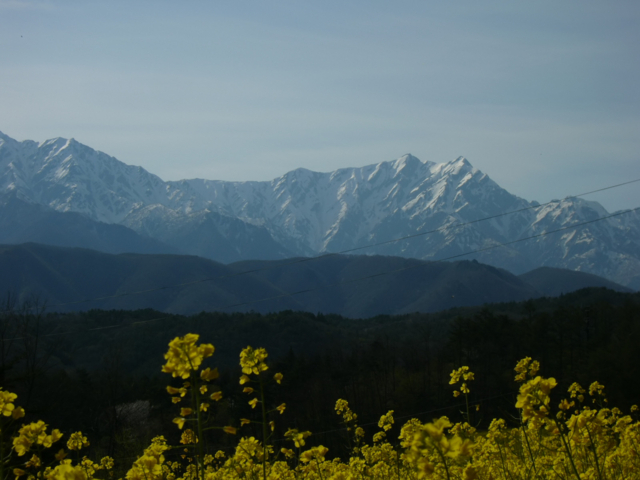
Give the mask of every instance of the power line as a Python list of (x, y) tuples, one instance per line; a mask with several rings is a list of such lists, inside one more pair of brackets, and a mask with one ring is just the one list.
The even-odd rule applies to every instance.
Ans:
[[(418, 268), (427, 264), (446, 261), (514, 244), (560, 232), (574, 229), (611, 218), (638, 211), (640, 211), (640, 207), (636, 208), (617, 212), (606, 216), (534, 235), (508, 242), (500, 243), (435, 260), (425, 261), (418, 260), (419, 263), (405, 267), (381, 272), (357, 278), (323, 285), (318, 287), (300, 290), (243, 302), (225, 305), (217, 308), (217, 310), (221, 310), (246, 306), (265, 301), (274, 300), (317, 291), (326, 288), (354, 283), (382, 276), (396, 273)], [(162, 320), (170, 318), (169, 314), (161, 317), (124, 324), (99, 327), (83, 331), (71, 332), (62, 332), (44, 335), (40, 337), (58, 336), (92, 332), (102, 330), (130, 327)], [(53, 306), (67, 305), (69, 304), (59, 304)]]
[[(447, 230), (456, 230), (477, 223), (501, 217), (534, 209), (538, 209), (570, 199), (584, 196), (604, 191), (639, 182), (640, 178), (574, 195), (570, 195), (559, 201), (553, 200), (542, 204), (532, 205), (519, 209), (501, 213), (479, 219), (440, 227), (431, 230), (376, 243), (312, 257), (299, 258), (286, 262), (273, 264), (249, 270), (213, 277), (208, 277), (203, 279), (151, 288), (143, 290), (125, 292), (99, 297), (56, 304), (50, 307), (61, 307), (101, 301), (156, 292), (174, 288), (186, 287), (217, 280), (222, 280), (269, 270), (335, 256), (342, 255), (365, 249), (372, 248), (401, 241), (420, 237)], [(521, 239), (456, 255), (433, 261), (445, 261), (464, 256), (538, 237), (542, 234)], [(260, 301), (280, 298), (306, 292), (301, 291), (272, 297)], [(250, 301), (219, 308), (229, 308), (251, 304), (257, 301)], [(629, 211), (622, 211), (600, 218), (607, 219)], [(566, 228), (548, 232), (553, 233)], [(6, 310), (0, 313), (6, 313)]]
[[(429, 414), (432, 414), (441, 411), (445, 411), (457, 408), (465, 407), (467, 403), (459, 403), (456, 404), (440, 407), (416, 413), (406, 414), (398, 416), (394, 415), (394, 420), (399, 420), (409, 418), (415, 418)], [(517, 394), (517, 390), (505, 393), (481, 398), (469, 403), (469, 406), (475, 406), (487, 401), (510, 396)], [(349, 427), (343, 427), (319, 432), (312, 432), (310, 436), (317, 436), (341, 432), (349, 431)], [(357, 425), (360, 427), (377, 426), (379, 421), (373, 421)], [(277, 442), (290, 441), (288, 438), (280, 438), (273, 441), (275, 443)]]
[(473, 224), (501, 217), (534, 209), (538, 209), (543, 207), (573, 198), (577, 198), (634, 183), (640, 182), (640, 178), (630, 181), (590, 191), (575, 195), (568, 196), (559, 201), (557, 200), (552, 200), (543, 204), (533, 205), (519, 209), (501, 213), (475, 220), (456, 224), (449, 226), (443, 226), (432, 230), (410, 235), (403, 237), (361, 247), (357, 247), (340, 252), (335, 255), (342, 254), (392, 243), (404, 240), (423, 236), (452, 228), (459, 228)]
[(599, 218), (550, 231), (518, 239), (513, 241), (495, 244), (490, 246), (477, 249), (458, 254), (453, 255), (436, 260), (420, 261), (424, 263), (418, 263), (410, 266), (365, 276), (354, 279), (324, 285), (324, 286), (296, 291), (256, 300), (227, 305), (219, 308), (223, 309), (249, 305), (259, 302), (282, 298), (299, 294), (311, 292), (325, 288), (357, 282), (386, 275), (400, 272), (420, 267), (427, 263), (432, 263), (446, 261), (510, 245), (528, 240), (545, 236), (563, 231), (569, 230), (625, 214), (639, 211), (640, 207), (629, 210), (617, 212), (604, 217)]

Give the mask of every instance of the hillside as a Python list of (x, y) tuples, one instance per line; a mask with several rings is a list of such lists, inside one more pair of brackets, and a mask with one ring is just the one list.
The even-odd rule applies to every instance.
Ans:
[[(544, 292), (509, 272), (473, 261), (445, 262), (428, 262), (400, 257), (331, 255), (315, 258), (300, 258), (276, 261), (249, 261), (225, 265), (200, 257), (165, 254), (153, 255), (126, 253), (115, 255), (85, 249), (56, 247), (36, 244), (0, 246), (0, 292), (14, 292), (22, 301), (35, 296), (46, 302), (49, 311), (79, 311), (93, 308), (131, 310), (149, 308), (168, 313), (191, 314), (203, 311), (253, 311), (265, 313), (292, 310), (341, 315), (352, 318), (366, 318), (378, 315), (394, 315), (415, 312), (434, 312), (452, 308), (531, 299), (556, 291), (566, 292), (585, 287), (583, 275), (556, 273), (544, 282)], [(588, 285), (626, 290), (605, 280), (590, 276)], [(532, 279), (540, 278), (540, 273), (532, 272)]]
[(584, 288), (597, 287), (607, 288), (615, 291), (624, 292), (632, 292), (634, 290), (615, 283), (598, 276), (583, 272), (547, 267), (541, 267), (524, 274), (517, 276), (522, 280), (535, 288), (541, 293), (546, 296), (557, 296), (575, 291)]

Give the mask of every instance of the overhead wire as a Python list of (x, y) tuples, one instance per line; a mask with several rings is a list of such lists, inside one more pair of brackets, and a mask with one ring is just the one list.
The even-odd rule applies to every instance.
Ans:
[[(640, 210), (639, 206), (638, 208), (620, 211), (606, 216), (534, 235), (473, 250), (439, 259), (426, 262), (423, 261), (413, 265), (394, 270), (381, 272), (366, 276), (309, 289), (302, 290), (240, 303), (231, 304), (218, 308), (223, 309), (247, 305), (255, 303), (314, 291), (329, 287), (361, 281), (372, 278), (404, 271), (422, 266), (426, 263), (431, 263), (450, 260), (456, 258), (494, 249), (560, 232), (579, 228), (579, 227)], [(124, 324), (99, 327), (83, 331), (71, 332), (61, 332), (43, 335), (43, 337), (49, 337), (81, 333), (87, 333), (104, 330), (127, 327), (171, 318), (166, 315), (162, 317)], [(457, 406), (453, 405), (400, 416), (396, 419), (421, 416), (438, 411), (451, 409)], [(345, 427), (314, 433), (314, 436), (324, 435), (344, 431)], [(480, 403), (485, 400), (500, 398), (514, 393), (507, 393), (478, 400), (473, 404)], [(467, 223), (468, 224), (489, 219), (515, 212), (510, 212)], [(419, 234), (405, 237), (392, 241), (396, 241), (423, 235)], [(360, 426), (368, 426), (376, 424), (376, 422), (370, 422)], [(639, 181), (635, 180), (617, 185), (619, 186)], [(617, 186), (610, 186), (596, 191), (602, 191)], [(534, 207), (539, 208), (552, 202)], [(364, 247), (359, 247), (349, 251), (353, 251)], [(242, 273), (256, 273), (252, 271)], [(322, 257), (310, 257), (313, 259)], [(286, 439), (278, 439), (282, 442)], [(382, 242), (382, 244), (390, 242)]]
[[(466, 402), (436, 408), (420, 412), (394, 416), (394, 420), (399, 420), (407, 418), (415, 418), (441, 411), (445, 411), (466, 406)], [(476, 399), (468, 404), (471, 406), (479, 405), (486, 401), (510, 396), (512, 397), (516, 395), (517, 391), (513, 391), (505, 393)], [(320, 432), (313, 432), (311, 436), (316, 436), (340, 432), (343, 431), (348, 431), (348, 427), (334, 429)], [(372, 421), (358, 425), (361, 427), (365, 427), (374, 425), (378, 425), (378, 421)], [(288, 439), (283, 438), (274, 441), (283, 441)]]
[[(587, 221), (511, 241), (500, 243), (453, 255), (439, 259), (426, 261), (414, 259), (407, 259), (417, 262), (412, 265), (392, 270), (388, 270), (365, 276), (333, 283), (327, 284), (312, 288), (291, 292), (287, 292), (277, 295), (236, 303), (224, 305), (216, 308), (216, 310), (222, 310), (251, 305), (261, 302), (279, 299), (316, 291), (327, 288), (354, 283), (382, 276), (401, 272), (421, 267), (427, 264), (446, 261), (522, 242), (532, 239), (542, 237), (564, 231), (567, 231), (615, 217), (633, 212), (640, 211), (640, 207), (625, 210)], [(144, 324), (171, 318), (168, 314), (152, 319), (138, 321), (130, 323), (99, 327), (82, 331), (68, 332), (61, 332), (42, 335), (42, 337), (57, 336), (72, 334), (87, 333), (102, 330), (121, 328)]]
[[(573, 198), (577, 198), (639, 182), (640, 178), (574, 195), (567, 196), (560, 200), (554, 200), (541, 204), (532, 205), (519, 209), (508, 211), (474, 220), (439, 227), (431, 230), (357, 247), (310, 257), (296, 258), (288, 261), (278, 262), (252, 269), (240, 271), (214, 277), (208, 277), (191, 281), (161, 286), (147, 289), (124, 292), (98, 297), (55, 304), (49, 307), (55, 308), (114, 299), (130, 296), (147, 294), (175, 288), (182, 288), (218, 280), (222, 280), (312, 261), (345, 254), (420, 237), (443, 231), (457, 230), (470, 225), (534, 209), (540, 209), (546, 206), (559, 203)], [(542, 234), (529, 237), (485, 248), (463, 253), (432, 261), (445, 261), (464, 256), (538, 237)], [(614, 217), (629, 211), (624, 210), (599, 218), (604, 219)], [(255, 302), (243, 302), (219, 308), (230, 308)], [(572, 226), (549, 232), (554, 233)], [(282, 298), (280, 296), (275, 296), (268, 299)], [(576, 227), (593, 221), (575, 225)], [(306, 291), (300, 291), (292, 294), (304, 293)], [(287, 293), (281, 296), (289, 296)], [(0, 312), (6, 314), (6, 310)]]
[[(455, 408), (466, 407), (466, 403), (455, 404), (436, 408), (420, 412), (393, 416), (394, 420), (401, 420), (407, 418), (418, 418), (430, 414), (443, 411), (449, 411)], [(469, 403), (469, 406), (481, 405), (484, 402), (506, 397), (515, 397), (518, 392), (514, 390), (509, 392), (480, 398)], [(350, 427), (343, 427), (317, 432), (311, 432), (309, 437), (318, 437), (322, 435), (327, 435), (344, 432), (350, 432)], [(281, 443), (291, 441), (291, 439), (286, 437), (280, 437), (269, 441), (275, 443)], [(379, 421), (371, 421), (366, 423), (358, 424), (359, 427), (377, 426)], [(138, 456), (125, 458), (126, 459), (137, 459)], [(173, 455), (181, 455), (181, 452), (174, 452)], [(232, 450), (236, 447), (227, 447), (228, 450)], [(258, 422), (251, 422), (252, 423), (256, 424)]]
[(416, 263), (412, 265), (392, 270), (383, 271), (378, 273), (330, 284), (326, 284), (320, 287), (305, 289), (294, 292), (289, 292), (270, 297), (227, 305), (219, 308), (235, 308), (252, 304), (262, 301), (267, 301), (314, 291), (324, 288), (343, 285), (366, 280), (390, 274), (397, 273), (416, 268), (422, 267), (426, 263), (431, 263), (447, 261), (466, 256), (510, 245), (532, 239), (545, 236), (563, 231), (574, 229), (610, 218), (637, 211), (640, 211), (640, 207), (637, 208), (618, 212), (606, 216), (553, 230), (507, 242), (495, 244), (490, 246), (476, 249), (435, 260), (421, 260), (415, 259)]
[[(538, 209), (559, 201), (552, 201), (490, 216), (475, 220), (447, 226), (378, 243), (362, 246), (318, 256), (302, 258), (291, 261), (227, 275), (149, 289), (122, 293), (116, 295), (100, 297), (79, 301), (56, 304), (51, 307), (58, 307), (135, 295), (188, 286), (201, 283), (265, 271), (271, 269), (312, 261), (321, 258), (340, 255), (423, 236), (447, 229), (456, 229), (473, 224), (533, 209)], [(278, 299), (315, 291), (330, 287), (343, 285), (401, 272), (420, 267), (427, 263), (446, 261), (490, 250), (565, 231), (571, 230), (611, 218), (630, 213), (640, 211), (640, 207), (613, 213), (605, 216), (514, 240), (476, 249), (435, 260), (423, 261), (418, 260), (415, 264), (397, 269), (385, 271), (344, 281), (327, 284), (321, 286), (243, 302), (217, 307), (219, 309), (237, 308), (265, 301)], [(41, 337), (51, 337), (91, 332), (128, 327), (162, 320), (171, 318), (168, 314), (161, 317), (124, 324), (103, 326), (82, 331), (68, 332), (60, 332), (43, 335)], [(565, 197), (562, 201), (608, 190), (640, 181), (640, 178), (630, 181), (571, 196)], [(459, 404), (396, 417), (396, 419), (413, 418), (466, 405)], [(510, 392), (477, 400), (474, 404), (478, 404), (482, 401), (514, 395)], [(346, 431), (346, 427), (316, 433), (312, 435), (317, 436)], [(377, 422), (369, 422), (360, 426), (369, 426), (377, 424)], [(284, 437), (275, 441), (285, 441)]]

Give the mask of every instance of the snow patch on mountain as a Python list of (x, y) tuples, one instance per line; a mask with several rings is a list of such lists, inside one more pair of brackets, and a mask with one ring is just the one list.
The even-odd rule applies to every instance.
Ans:
[[(634, 281), (640, 270), (640, 219), (637, 214), (617, 217), (521, 242), (523, 238), (542, 234), (606, 216), (606, 210), (597, 203), (578, 198), (568, 198), (541, 206), (508, 193), (463, 157), (444, 163), (424, 162), (409, 154), (394, 160), (324, 173), (299, 168), (267, 182), (230, 182), (196, 179), (166, 182), (140, 167), (127, 165), (110, 156), (74, 141), (58, 138), (39, 143), (31, 141), (18, 142), (0, 132), (0, 192), (15, 192), (19, 198), (63, 212), (78, 212), (94, 220), (125, 225), (142, 234), (168, 242), (183, 251), (207, 255), (218, 260), (260, 257), (261, 251), (250, 237), (261, 239), (270, 258), (292, 255), (310, 255), (364, 248), (357, 251), (429, 259), (457, 258), (469, 251), (483, 249), (471, 257), (519, 273), (544, 265), (580, 270), (601, 275), (623, 284)], [(493, 248), (506, 242), (509, 246)]]

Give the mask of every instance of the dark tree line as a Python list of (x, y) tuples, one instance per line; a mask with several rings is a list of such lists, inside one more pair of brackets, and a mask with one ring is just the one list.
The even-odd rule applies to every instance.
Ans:
[[(18, 403), (26, 408), (31, 418), (43, 418), (47, 423), (66, 432), (81, 430), (89, 436), (96, 451), (124, 459), (137, 455), (153, 436), (161, 434), (177, 443), (178, 432), (171, 420), (178, 413), (165, 389), (172, 378), (159, 372), (169, 339), (192, 331), (217, 347), (210, 366), (218, 366), (222, 373), (219, 383), (225, 398), (214, 407), (220, 425), (239, 425), (239, 418), (250, 418), (253, 413), (238, 383), (240, 373), (236, 356), (245, 345), (266, 346), (273, 370), (284, 373), (283, 385), (272, 385), (266, 395), (276, 405), (286, 401), (287, 412), (278, 419), (276, 437), (280, 439), (288, 427), (316, 432), (310, 441), (330, 446), (338, 455), (345, 442), (334, 407), (337, 398), (347, 399), (370, 437), (376, 431), (379, 416), (394, 409), (398, 425), (412, 416), (425, 421), (445, 414), (460, 421), (461, 401), (453, 397), (448, 374), (464, 364), (477, 374), (470, 387), (475, 420), (482, 429), (492, 418), (512, 413), (518, 386), (513, 382), (515, 363), (526, 355), (542, 362), (541, 375), (555, 377), (559, 384), (553, 396), (559, 402), (570, 383), (577, 381), (585, 387), (596, 380), (605, 385), (611, 405), (626, 409), (640, 401), (640, 296), (600, 290), (586, 290), (562, 297), (429, 314), (417, 314), (359, 320), (302, 312), (282, 312), (266, 315), (254, 313), (203, 313), (188, 318), (151, 311), (92, 311), (70, 314), (45, 314), (38, 304), (19, 305), (9, 297), (0, 319), (0, 379), (2, 387), (20, 394)], [(213, 432), (211, 441), (221, 448), (229, 448), (234, 440)], [(254, 425), (244, 427), (241, 434), (250, 436)]]

